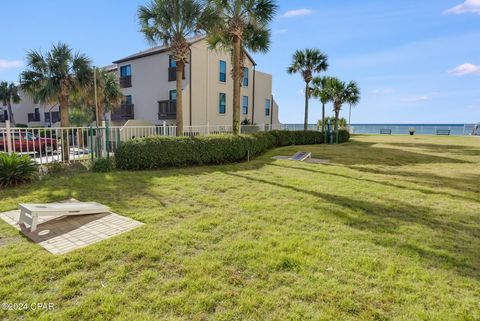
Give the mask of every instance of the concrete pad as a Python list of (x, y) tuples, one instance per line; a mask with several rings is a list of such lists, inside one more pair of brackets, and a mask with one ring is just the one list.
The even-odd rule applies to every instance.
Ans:
[(32, 241), (38, 244), (48, 251), (53, 254), (64, 254), (121, 234), (144, 224), (138, 221), (113, 213), (109, 213), (86, 215), (55, 217), (40, 217), (37, 230), (32, 232), (23, 224), (17, 224), (20, 213), (19, 210), (8, 211), (0, 214), (0, 218), (18, 230)]

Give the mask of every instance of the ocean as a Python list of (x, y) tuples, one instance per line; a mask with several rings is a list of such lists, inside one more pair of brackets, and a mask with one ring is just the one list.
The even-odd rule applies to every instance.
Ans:
[[(380, 134), (380, 130), (385, 129), (390, 129), (393, 134), (408, 134), (411, 128), (415, 129), (415, 135), (436, 135), (437, 130), (450, 130), (450, 135), (471, 135), (475, 124), (352, 124), (350, 132), (354, 134)], [(303, 124), (282, 124), (280, 128), (290, 130), (303, 130)], [(308, 126), (309, 130), (317, 130), (318, 128), (316, 124), (309, 124)]]

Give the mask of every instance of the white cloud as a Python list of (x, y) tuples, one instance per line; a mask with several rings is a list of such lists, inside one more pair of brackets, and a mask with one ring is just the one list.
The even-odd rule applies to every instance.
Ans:
[(23, 66), (23, 61), (19, 60), (8, 60), (0, 59), (0, 70), (4, 70), (9, 69), (18, 68)]
[(480, 0), (465, 0), (464, 3), (458, 5), (452, 8), (445, 11), (444, 13), (447, 14), (456, 14), (469, 13), (473, 13), (480, 14)]
[(479, 65), (475, 65), (471, 63), (466, 63), (461, 65), (460, 65), (449, 71), (449, 75), (450, 74), (457, 76), (462, 76), (472, 74), (480, 74), (480, 67)]
[(372, 90), (372, 93), (375, 94), (390, 94), (395, 92), (395, 89), (391, 88), (384, 88), (382, 89), (376, 89)]
[(275, 29), (274, 31), (273, 29), (273, 34), (276, 35), (280, 34), (284, 34), (288, 32), (288, 29)]
[(425, 95), (421, 96), (408, 97), (402, 98), (402, 102), (412, 103), (417, 102), (425, 101), (429, 99), (429, 96)]
[(281, 17), (287, 18), (292, 17), (309, 15), (313, 13), (313, 10), (303, 8), (303, 9), (290, 10), (285, 12)]

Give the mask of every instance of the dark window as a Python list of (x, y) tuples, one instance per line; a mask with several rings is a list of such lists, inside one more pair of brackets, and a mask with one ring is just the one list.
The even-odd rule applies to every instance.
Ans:
[(226, 94), (224, 93), (220, 93), (219, 96), (219, 113), (221, 114), (225, 114), (226, 112)]
[(265, 108), (265, 114), (266, 116), (270, 116), (270, 114), (271, 104), (270, 99), (266, 99)]
[(248, 87), (249, 81), (249, 70), (247, 66), (246, 68), (245, 66), (244, 71), (243, 86), (246, 87)]
[(226, 62), (222, 60), (220, 60), (219, 65), (219, 70), (220, 70), (219, 74), (219, 78), (220, 82), (226, 82)]
[(121, 66), (120, 69), (120, 76), (123, 77), (131, 76), (131, 65), (124, 65), (126, 66)]
[(176, 90), (170, 90), (169, 93), (169, 100), (172, 101), (176, 101), (177, 97), (177, 93)]
[(248, 113), (248, 96), (243, 96), (242, 107), (242, 113), (245, 115), (249, 114)]

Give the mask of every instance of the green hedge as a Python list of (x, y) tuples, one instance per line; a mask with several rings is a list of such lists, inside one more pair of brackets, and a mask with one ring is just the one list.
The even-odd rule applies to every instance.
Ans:
[[(270, 148), (293, 145), (303, 145), (320, 144), (324, 142), (324, 134), (316, 131), (272, 131), (238, 136), (224, 135), (201, 137), (149, 137), (130, 140), (121, 144), (117, 150), (115, 158), (117, 167), (123, 169), (130, 169), (134, 170), (167, 167), (208, 164), (218, 164), (242, 161), (260, 155)], [(341, 131), (340, 138), (342, 143), (349, 140), (348, 132)]]

